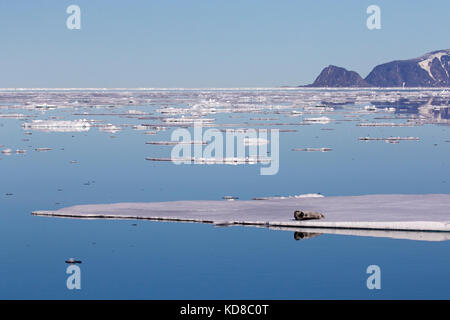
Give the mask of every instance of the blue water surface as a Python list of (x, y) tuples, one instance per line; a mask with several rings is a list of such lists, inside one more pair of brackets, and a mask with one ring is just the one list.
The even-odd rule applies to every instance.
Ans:
[[(37, 210), (52, 210), (73, 205), (98, 203), (170, 201), (175, 200), (220, 200), (226, 194), (249, 200), (253, 197), (318, 193), (328, 196), (401, 193), (405, 194), (450, 193), (450, 138), (448, 125), (432, 124), (410, 127), (358, 127), (356, 121), (345, 121), (343, 113), (335, 112), (325, 115), (336, 120), (326, 125), (284, 126), (280, 129), (294, 129), (298, 132), (280, 132), (280, 166), (278, 174), (270, 176), (260, 175), (260, 165), (176, 165), (171, 162), (148, 162), (145, 157), (170, 157), (171, 147), (144, 144), (150, 140), (170, 140), (171, 129), (153, 135), (145, 135), (129, 126), (116, 133), (104, 133), (92, 127), (89, 131), (60, 133), (32, 131), (28, 137), (20, 124), (31, 120), (0, 119), (0, 145), (14, 149), (27, 149), (27, 154), (0, 155), (0, 299), (348, 299), (385, 299), (450, 298), (450, 242), (432, 242), (349, 236), (327, 235), (295, 241), (292, 232), (246, 227), (217, 227), (199, 224), (122, 220), (86, 220), (53, 218), (32, 216), (31, 212)], [(81, 260), (82, 290), (68, 290), (65, 260), (71, 257)], [(395, 145), (379, 141), (362, 142), (357, 139), (363, 136), (420, 136), (420, 141), (403, 141)], [(42, 112), (17, 110), (44, 119), (61, 116), (66, 120), (84, 118), (72, 114), (73, 110), (59, 109)], [(381, 290), (369, 290), (366, 285), (368, 266), (376, 264), (381, 268)], [(251, 122), (250, 117), (271, 117), (275, 115), (244, 113), (240, 119), (230, 119), (229, 114), (215, 114), (216, 123)], [(155, 121), (113, 116), (97, 118), (115, 124), (140, 124)], [(331, 147), (332, 152), (294, 152), (292, 148)], [(301, 120), (285, 114), (277, 114), (278, 122), (297, 122)], [(150, 104), (131, 108), (154, 113), (159, 106)], [(114, 107), (113, 112), (124, 112), (131, 107)], [(39, 147), (53, 148), (47, 152), (34, 151)], [(364, 114), (360, 118), (372, 121), (373, 116)], [(80, 111), (102, 112), (85, 108)]]

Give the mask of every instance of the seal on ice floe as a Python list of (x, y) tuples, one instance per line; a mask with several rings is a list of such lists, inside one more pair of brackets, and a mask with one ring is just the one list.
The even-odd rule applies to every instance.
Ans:
[(318, 212), (310, 211), (304, 211), (296, 210), (294, 213), (295, 220), (305, 220), (320, 219), (324, 218), (324, 215)]

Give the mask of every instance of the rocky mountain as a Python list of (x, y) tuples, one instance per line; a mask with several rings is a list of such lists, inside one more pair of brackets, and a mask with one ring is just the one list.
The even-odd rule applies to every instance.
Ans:
[(314, 83), (308, 86), (317, 87), (362, 87), (366, 86), (375, 87), (450, 87), (450, 49), (428, 53), (418, 58), (407, 60), (398, 60), (379, 65), (374, 68), (364, 80), (356, 72), (348, 71), (343, 68), (332, 66), (326, 67), (317, 78)]
[(329, 67), (324, 68), (320, 74), (316, 79), (313, 84), (308, 85), (314, 87), (365, 87), (369, 86), (365, 80), (356, 72), (347, 70), (343, 68), (331, 65), (327, 66)]
[(450, 49), (428, 53), (421, 57), (415, 59), (407, 60), (394, 61), (376, 66), (367, 77), (366, 81), (373, 86), (380, 87), (446, 87), (450, 86)]

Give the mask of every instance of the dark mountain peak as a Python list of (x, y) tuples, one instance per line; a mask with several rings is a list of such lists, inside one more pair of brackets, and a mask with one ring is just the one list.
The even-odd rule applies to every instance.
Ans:
[(316, 79), (313, 84), (309, 85), (311, 87), (364, 87), (369, 85), (365, 81), (359, 74), (354, 71), (349, 71), (344, 68), (332, 65), (327, 66), (329, 67), (324, 68), (320, 74)]
[(397, 60), (376, 66), (369, 75), (365, 79), (370, 85), (378, 87), (446, 87), (450, 86), (450, 49), (434, 51), (417, 58), (406, 60)]
[(376, 66), (364, 80), (356, 72), (332, 65), (330, 65), (323, 70), (310, 87), (365, 87), (369, 86), (374, 87), (450, 87), (450, 49), (445, 49), (427, 53), (420, 57), (407, 60), (396, 60)]

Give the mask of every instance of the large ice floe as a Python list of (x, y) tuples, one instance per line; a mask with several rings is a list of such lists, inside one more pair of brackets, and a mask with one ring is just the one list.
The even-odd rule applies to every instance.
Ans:
[[(426, 195), (377, 195), (320, 197), (258, 198), (263, 201), (250, 200), (226, 201), (188, 201), (102, 204), (74, 206), (53, 211), (33, 211), (33, 215), (71, 218), (112, 219), (142, 219), (167, 221), (211, 223), (220, 226), (242, 225), (295, 231), (300, 233), (295, 236), (303, 239), (302, 235), (322, 233), (343, 234), (361, 236), (374, 236), (420, 240), (440, 241), (450, 239), (450, 194), (428, 194)], [(324, 214), (325, 218), (318, 220), (294, 220), (294, 210), (316, 211)]]

